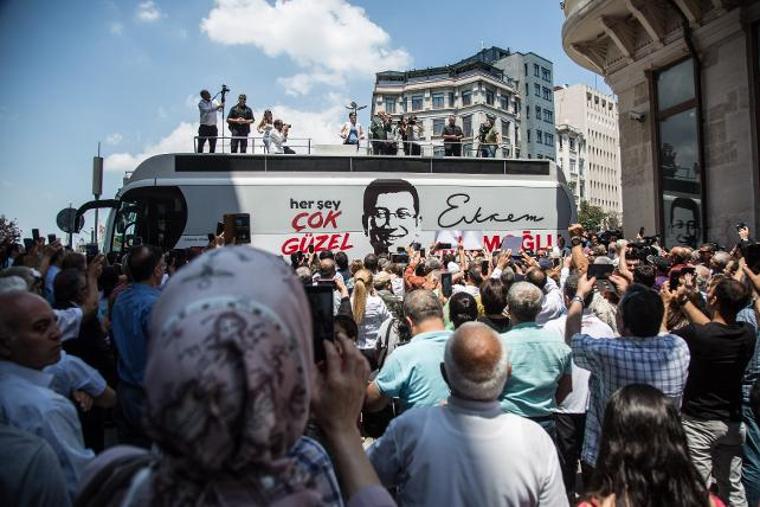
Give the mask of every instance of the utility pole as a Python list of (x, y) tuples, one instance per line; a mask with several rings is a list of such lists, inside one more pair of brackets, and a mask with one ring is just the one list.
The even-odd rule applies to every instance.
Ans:
[[(97, 156), (93, 158), (92, 187), (92, 192), (95, 200), (97, 201), (102, 194), (103, 172), (103, 159), (101, 156), (101, 143), (98, 141), (98, 147)], [(98, 244), (99, 212), (99, 210), (96, 206), (95, 211), (94, 240), (94, 244)]]

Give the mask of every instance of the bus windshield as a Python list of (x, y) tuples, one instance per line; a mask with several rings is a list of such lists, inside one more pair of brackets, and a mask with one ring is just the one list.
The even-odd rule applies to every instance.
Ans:
[(177, 242), (183, 233), (187, 220), (187, 207), (184, 197), (178, 187), (142, 187), (127, 191), (121, 199), (121, 203), (116, 213), (115, 220), (115, 229), (112, 240), (111, 251), (118, 252), (126, 252), (130, 247), (141, 243), (157, 246), (165, 250), (171, 249)]

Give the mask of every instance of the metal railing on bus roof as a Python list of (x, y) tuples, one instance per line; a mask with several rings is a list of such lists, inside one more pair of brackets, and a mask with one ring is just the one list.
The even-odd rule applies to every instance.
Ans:
[[(388, 156), (453, 157), (470, 158), (488, 158), (505, 159), (514, 158), (514, 147), (510, 141), (499, 143), (481, 143), (476, 140), (457, 142), (445, 142), (441, 140), (425, 141), (377, 140), (368, 139), (356, 145), (356, 155), (369, 156), (377, 155)], [(194, 152), (198, 153), (199, 140), (204, 139), (204, 152), (208, 152), (210, 140), (215, 140), (215, 153), (261, 154), (276, 155), (275, 147), (263, 137), (257, 136), (244, 137), (224, 136), (210, 137), (194, 136)], [(311, 138), (290, 138), (282, 145), (292, 150), (292, 154), (309, 155), (313, 154), (317, 151), (317, 147), (324, 149), (325, 145), (320, 145), (313, 143)], [(336, 144), (343, 149), (354, 145), (344, 145)], [(234, 140), (236, 145), (236, 152), (232, 151)], [(243, 140), (245, 144), (245, 152), (242, 147)]]

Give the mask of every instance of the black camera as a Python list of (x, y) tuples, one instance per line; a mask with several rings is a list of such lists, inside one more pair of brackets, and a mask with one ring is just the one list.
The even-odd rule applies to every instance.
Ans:
[(222, 87), (222, 93), (227, 93), (231, 91), (229, 87), (228, 88), (226, 84), (223, 84)]

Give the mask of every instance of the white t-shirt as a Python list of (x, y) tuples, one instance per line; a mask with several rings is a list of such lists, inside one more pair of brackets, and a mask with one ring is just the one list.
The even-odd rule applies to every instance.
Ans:
[[(357, 347), (361, 349), (374, 349), (378, 340), (379, 330), (384, 321), (392, 317), (392, 316), (381, 297), (373, 294), (367, 297), (363, 321), (358, 326), (358, 334)], [(352, 296), (351, 302), (353, 307), (354, 300)]]
[(269, 136), (271, 145), (274, 147), (274, 153), (280, 154), (284, 153), (283, 144), (287, 139), (285, 135), (281, 132), (276, 129), (271, 129)]
[[(582, 414), (587, 411), (590, 399), (589, 382), (590, 374), (588, 370), (578, 367), (573, 362), (572, 367), (572, 391), (554, 411), (558, 413)], [(596, 317), (589, 309), (585, 309), (582, 316), (581, 332), (595, 338), (610, 338), (616, 336), (612, 328)], [(567, 315), (563, 315), (546, 323), (543, 327), (544, 331), (555, 332), (564, 339)]]
[(446, 406), (426, 407), (410, 410), (393, 419), (382, 437), (368, 449), (368, 456), (384, 486), (399, 486), (398, 505), (461, 506), (564, 506), (568, 505), (556, 448), (548, 434), (537, 423), (514, 414), (502, 413), (498, 402), (472, 402), (451, 398)]

